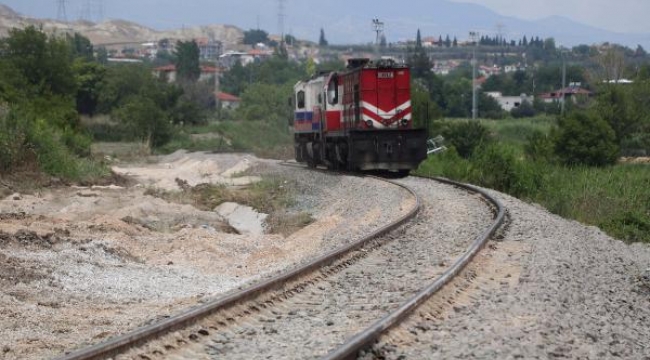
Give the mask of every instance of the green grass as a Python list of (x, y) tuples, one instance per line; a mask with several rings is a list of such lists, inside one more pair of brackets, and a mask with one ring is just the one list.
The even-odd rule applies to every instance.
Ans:
[(481, 120), (481, 123), (488, 128), (497, 141), (506, 142), (519, 145), (523, 145), (528, 137), (537, 131), (544, 133), (549, 133), (551, 128), (555, 123), (555, 118), (548, 116), (537, 116), (537, 117), (518, 119), (490, 120)]
[(278, 158), (288, 158), (293, 156), (292, 136), (287, 127), (262, 121), (224, 121), (204, 126), (186, 128), (174, 137), (172, 141), (158, 150), (163, 153), (170, 153), (179, 149), (185, 149), (190, 151), (239, 152), (251, 152), (261, 157)]
[(523, 151), (526, 136), (536, 130), (548, 132), (553, 122), (542, 119), (524, 120), (488, 121), (484, 124), (490, 128), (496, 141), (489, 145), (480, 147), (470, 159), (461, 158), (453, 149), (441, 154), (431, 156), (416, 170), (419, 174), (441, 176), (498, 190), (517, 197), (523, 200), (540, 204), (553, 213), (591, 225), (597, 226), (612, 236), (628, 242), (643, 242), (650, 243), (650, 164), (620, 164), (608, 167), (568, 167), (541, 161), (535, 162), (526, 158)]

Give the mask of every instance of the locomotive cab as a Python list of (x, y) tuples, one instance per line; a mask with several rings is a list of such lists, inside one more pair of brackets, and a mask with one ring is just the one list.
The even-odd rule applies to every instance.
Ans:
[(324, 165), (333, 169), (358, 170), (382, 170), (406, 172), (416, 168), (426, 157), (427, 130), (412, 128), (410, 88), (410, 71), (408, 67), (384, 60), (372, 62), (367, 59), (351, 59), (346, 70), (340, 73), (332, 72), (319, 74), (308, 80), (299, 82), (294, 87), (294, 115), (293, 119), (295, 156), (298, 162), (306, 162), (309, 166)]

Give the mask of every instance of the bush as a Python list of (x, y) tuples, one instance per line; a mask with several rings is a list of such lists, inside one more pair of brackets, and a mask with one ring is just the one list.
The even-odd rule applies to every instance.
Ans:
[(470, 157), (478, 146), (488, 143), (490, 139), (488, 129), (483, 125), (477, 121), (462, 121), (460, 122), (448, 122), (444, 124), (441, 133), (448, 143), (454, 146), (461, 157), (466, 158)]
[(575, 112), (570, 115), (557, 121), (559, 126), (557, 139), (555, 145), (555, 153), (566, 165), (577, 165), (582, 164), (590, 166), (603, 166), (615, 164), (619, 156), (620, 150), (617, 144), (615, 133), (606, 121), (596, 114), (591, 114), (579, 112)]
[(71, 149), (81, 152), (88, 151), (89, 143), (88, 138), (75, 133), (69, 129), (62, 131), (43, 119), (37, 119), (29, 112), (18, 110), (10, 110), (8, 114), (0, 117), (0, 173), (7, 173), (21, 167), (35, 165), (42, 171), (48, 174), (70, 180), (79, 180), (89, 177), (97, 177), (107, 175), (108, 171), (103, 167), (84, 159), (80, 159)]
[(525, 153), (528, 159), (539, 162), (545, 162), (554, 163), (556, 160), (554, 149), (555, 144), (552, 134), (548, 134), (538, 130), (536, 130), (526, 138), (527, 142), (524, 146)]
[(518, 197), (530, 197), (541, 185), (541, 181), (540, 177), (536, 175), (535, 165), (518, 159), (516, 149), (509, 145), (499, 144), (495, 143), (480, 148), (471, 159), (473, 165), (477, 170), (478, 177), (475, 182), (480, 185), (508, 193)]
[(531, 103), (527, 101), (523, 101), (520, 106), (512, 109), (510, 113), (514, 118), (518, 118), (531, 117), (535, 116), (537, 112)]
[(157, 147), (161, 146), (171, 139), (172, 133), (172, 128), (165, 112), (156, 105), (154, 101), (146, 97), (140, 96), (135, 96), (126, 101), (124, 105), (117, 109), (114, 113), (115, 117), (119, 119), (124, 126), (141, 141), (146, 142), (153, 147)]

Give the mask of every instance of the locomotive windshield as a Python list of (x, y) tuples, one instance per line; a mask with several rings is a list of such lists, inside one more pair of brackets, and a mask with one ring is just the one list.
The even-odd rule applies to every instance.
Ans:
[(327, 94), (328, 103), (331, 105), (334, 105), (338, 103), (338, 78), (334, 75), (333, 75), (328, 85)]

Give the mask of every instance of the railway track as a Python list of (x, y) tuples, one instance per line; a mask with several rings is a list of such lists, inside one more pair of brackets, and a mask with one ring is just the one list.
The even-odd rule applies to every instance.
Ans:
[[(503, 220), (503, 210), (497, 202), (485, 194), (478, 196), (478, 189), (449, 182), (445, 185), (427, 179), (409, 178), (394, 184), (409, 190), (418, 200), (406, 215), (352, 244), (324, 255), (305, 265), (241, 291), (202, 305), (185, 313), (103, 343), (68, 354), (59, 359), (133, 358), (146, 359), (169, 358), (181, 359), (212, 358), (246, 359), (255, 358), (320, 358), (335, 359), (354, 357), (356, 352), (372, 343), (382, 332), (397, 323), (454, 277), (482, 247)], [(449, 191), (440, 191), (451, 184), (455, 187)]]

